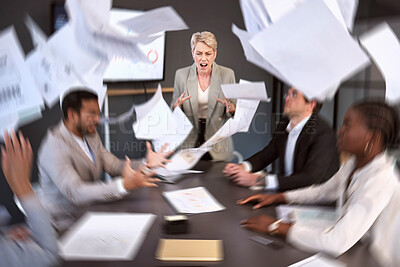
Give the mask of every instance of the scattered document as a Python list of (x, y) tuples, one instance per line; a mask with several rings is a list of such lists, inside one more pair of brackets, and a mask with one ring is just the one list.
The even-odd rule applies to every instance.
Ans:
[(34, 80), (24, 61), (24, 56), (16, 35), (14, 28), (10, 27), (0, 33), (0, 113), (4, 115), (9, 114), (36, 107), (43, 107), (43, 100), (39, 92), (35, 86)]
[[(304, 2), (309, 0), (265, 0), (267, 1), (262, 1), (267, 12), (271, 20), (272, 24), (277, 23), (280, 19), (289, 14), (304, 3)], [(322, 0), (341, 25), (346, 29), (346, 24), (338, 4), (337, 0)]]
[(166, 169), (169, 171), (173, 171), (188, 170), (194, 167), (200, 160), (203, 155), (210, 150), (211, 150), (211, 147), (202, 146), (198, 148), (193, 148), (183, 149), (177, 152), (169, 159), (172, 161), (166, 164)]
[(4, 130), (7, 130), (7, 132), (11, 132), (12, 130), (16, 129), (18, 123), (19, 115), (18, 117), (18, 112), (11, 112), (13, 113), (8, 113), (3, 115), (3, 113), (0, 114), (2, 114), (0, 117), (0, 141), (4, 141)]
[(282, 205), (276, 206), (276, 213), (278, 218), (288, 222), (294, 221), (298, 224), (303, 224), (324, 231), (331, 228), (335, 224), (338, 217), (337, 213), (335, 208), (326, 207), (306, 206)]
[[(242, 99), (238, 99), (236, 105), (236, 109), (234, 117), (227, 120), (221, 128), (211, 137), (198, 148), (194, 148), (184, 149), (174, 154), (171, 158), (171, 162), (166, 164), (166, 169), (170, 171), (187, 170), (193, 168), (198, 162), (204, 154), (212, 149), (212, 146), (233, 135), (238, 132), (247, 132), (250, 126), (259, 104), (260, 100)], [(268, 99), (264, 83), (257, 88), (258, 91), (255, 94), (254, 98)], [(242, 97), (246, 88), (236, 91), (231, 92), (229, 88), (233, 88), (228, 86), (226, 98), (236, 98), (232, 96)], [(240, 81), (245, 84), (247, 81)]]
[(30, 123), (34, 121), (42, 118), (42, 108), (38, 106), (34, 107), (18, 111), (18, 126), (22, 126)]
[(110, 213), (94, 212), (88, 212), (74, 225), (67, 231), (59, 241), (60, 254), (64, 259), (71, 260), (132, 260), (135, 256), (155, 219), (157, 215), (151, 214)]
[(175, 183), (178, 179), (182, 178), (182, 175), (187, 174), (194, 174), (203, 173), (203, 171), (193, 170), (178, 170), (172, 171), (165, 168), (159, 167), (155, 169), (152, 169), (156, 174), (157, 177), (161, 179), (162, 182), (169, 183)]
[(136, 110), (137, 120), (133, 123), (133, 127), (135, 134), (136, 138), (141, 139), (160, 139), (167, 135), (171, 135), (176, 134), (176, 130), (178, 126), (173, 114), (170, 108), (163, 98), (162, 95), (161, 86), (159, 85), (157, 90), (153, 97), (150, 100), (143, 104), (135, 105), (135, 112)]
[(279, 79), (287, 84), (289, 84), (289, 83), (283, 75), (273, 66), (257, 52), (254, 48), (250, 43), (250, 41), (255, 35), (255, 33), (249, 33), (243, 30), (239, 29), (236, 25), (232, 24), (232, 32), (239, 38), (247, 60), (253, 64), (267, 71)]
[(172, 118), (175, 122), (176, 127), (175, 131), (171, 134), (166, 134), (158, 138), (153, 139), (152, 144), (153, 142), (154, 149), (157, 153), (165, 144), (169, 144), (165, 150), (166, 151), (173, 151), (180, 146), (190, 133), (193, 127), (190, 121), (180, 108), (176, 107), (172, 113)]
[(296, 263), (289, 266), (287, 267), (346, 267), (346, 264), (342, 262), (335, 259), (330, 258), (320, 253), (319, 253), (315, 255)]
[[(73, 18), (70, 23), (74, 29), (74, 32), (81, 47), (99, 59), (108, 62), (116, 55), (117, 55), (132, 59), (151, 63), (143, 52), (138, 48), (138, 40), (123, 33), (114, 26), (109, 23), (109, 15), (110, 9), (109, 1), (103, 1), (101, 12), (97, 12), (97, 2), (93, 1), (89, 1), (67, 0), (66, 3), (66, 7), (69, 17)], [(153, 37), (151, 41), (156, 40)], [(96, 8), (92, 7), (96, 4)], [(105, 13), (105, 17), (101, 15)]]
[(224, 96), (229, 99), (249, 99), (258, 100), (268, 102), (271, 100), (267, 96), (266, 86), (264, 82), (253, 82), (245, 81), (241, 80), (239, 84), (222, 84), (221, 86)]
[(131, 29), (139, 35), (146, 36), (166, 31), (172, 31), (183, 30), (188, 29), (188, 27), (181, 17), (178, 14), (171, 6), (167, 6), (154, 9), (146, 12), (134, 18), (119, 22), (123, 25)]
[(248, 131), (253, 120), (255, 114), (259, 105), (260, 100), (254, 100), (238, 99), (236, 107), (235, 116), (233, 120), (236, 122), (237, 132), (248, 132)]
[(264, 1), (260, 0), (240, 0), (240, 5), (246, 29), (250, 34), (257, 33), (266, 28), (271, 24), (271, 20), (266, 10), (264, 5)]
[(36, 85), (40, 92), (48, 107), (51, 107), (58, 102), (61, 90), (65, 90), (69, 88), (71, 84), (78, 79), (76, 72), (72, 70), (71, 66), (66, 62), (48, 49), (42, 46), (38, 46), (26, 57), (26, 63), (34, 77)]
[[(118, 29), (121, 33), (130, 37), (133, 35), (136, 40), (137, 38), (138, 47), (147, 57), (152, 62), (146, 61), (132, 60), (131, 58), (127, 58), (117, 55), (112, 58), (104, 75), (104, 79), (108, 81), (135, 80), (139, 79), (142, 77), (149, 77), (149, 79), (153, 79), (162, 78), (164, 60), (165, 32), (160, 33), (151, 37), (138, 37), (133, 28), (126, 27), (125, 25), (120, 24), (120, 22), (135, 18), (142, 14), (144, 12), (127, 9), (121, 9), (113, 8), (110, 12), (110, 24)], [(148, 23), (151, 24), (152, 20)]]
[[(302, 4), (306, 0), (240, 0), (240, 4), (246, 28), (249, 33), (256, 33), (265, 29), (275, 23)], [(343, 26), (348, 28), (351, 32), (352, 31), (358, 4), (358, 0), (324, 0), (324, 2), (331, 11), (332, 13)]]
[(395, 103), (400, 101), (400, 77), (399, 73), (400, 65), (400, 44), (399, 40), (393, 31), (387, 23), (382, 23), (370, 31), (364, 34), (360, 37), (360, 41), (363, 46), (371, 56), (385, 79), (386, 87), (386, 99), (390, 102)]
[[(321, 100), (333, 95), (331, 91), (338, 84), (368, 65), (370, 61), (358, 44), (342, 26), (323, 2), (319, 0), (308, 0), (270, 27), (257, 34), (249, 42), (264, 59), (272, 65), (284, 76), (288, 83), (304, 93), (310, 99), (315, 98)], [(290, 35), (290, 41), (286, 37)]]
[(181, 239), (160, 239), (157, 249), (155, 257), (160, 260), (167, 261), (223, 261), (223, 240), (203, 240)]
[(25, 19), (25, 24), (27, 27), (30, 33), (34, 46), (34, 47), (39, 46), (43, 46), (46, 44), (47, 40), (47, 36), (34, 21), (28, 14)]
[(93, 67), (98, 65), (101, 59), (97, 54), (93, 54), (89, 51), (87, 51), (81, 46), (80, 42), (82, 42), (79, 36), (76, 35), (76, 31), (71, 24), (66, 24), (60, 29), (52, 35), (50, 37), (45, 48), (51, 50), (52, 55), (57, 55), (58, 57), (63, 59), (62, 63), (66, 68), (68, 72), (74, 72), (78, 75), (83, 76), (87, 73), (91, 71)]
[(349, 31), (352, 31), (353, 29), (355, 19), (357, 11), (358, 5), (359, 0), (335, 0), (337, 1), (343, 17), (345, 21), (347, 27)]
[(0, 136), (0, 140), (4, 140), (3, 131), (3, 130), (7, 130), (9, 133), (13, 130), (15, 130), (16, 131), (19, 127), (30, 123), (41, 118), (42, 118), (42, 108), (39, 106), (35, 107), (29, 108), (28, 109), (20, 110), (17, 112), (8, 113), (0, 115), (0, 127), (1, 131)]
[(226, 138), (231, 136), (238, 132), (247, 132), (250, 126), (257, 109), (260, 101), (256, 100), (238, 99), (236, 105), (236, 109), (234, 118), (230, 118), (215, 134), (199, 147), (202, 148), (210, 147), (215, 144), (218, 143)]
[(174, 208), (177, 212), (182, 213), (194, 214), (220, 211), (225, 209), (208, 191), (205, 187), (197, 187), (193, 188), (164, 192), (162, 194)]

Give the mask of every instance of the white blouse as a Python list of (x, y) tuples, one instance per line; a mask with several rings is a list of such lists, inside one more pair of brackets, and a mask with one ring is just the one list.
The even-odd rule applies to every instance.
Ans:
[(325, 231), (306, 225), (293, 225), (288, 233), (287, 240), (295, 246), (308, 251), (320, 251), (338, 256), (344, 253), (365, 236), (370, 236), (370, 250), (379, 263), (383, 266), (400, 266), (399, 248), (395, 244), (399, 237), (394, 235), (400, 227), (400, 187), (398, 175), (393, 159), (384, 152), (364, 167), (354, 172), (352, 179), (347, 190), (345, 189), (349, 176), (355, 167), (355, 157), (350, 158), (330, 180), (320, 185), (316, 185), (303, 189), (286, 192), (285, 197), (288, 202), (305, 203), (320, 203), (338, 200), (338, 210), (340, 215), (336, 223), (329, 229)]
[(209, 94), (209, 87), (203, 92), (201, 88), (199, 82), (198, 85), (198, 118), (202, 118), (206, 119), (207, 117), (208, 98)]

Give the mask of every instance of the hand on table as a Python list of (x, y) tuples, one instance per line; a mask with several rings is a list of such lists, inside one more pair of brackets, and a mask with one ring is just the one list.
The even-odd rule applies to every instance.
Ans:
[(283, 194), (281, 193), (277, 193), (279, 194), (256, 194), (249, 197), (245, 199), (238, 200), (237, 203), (241, 205), (251, 202), (254, 202), (259, 203), (254, 206), (253, 205), (253, 209), (258, 209), (262, 207), (270, 205), (276, 203), (284, 203), (286, 202)]

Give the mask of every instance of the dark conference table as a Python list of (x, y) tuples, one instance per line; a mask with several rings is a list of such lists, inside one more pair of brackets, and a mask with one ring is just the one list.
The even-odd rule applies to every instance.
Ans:
[[(232, 267), (239, 266), (287, 266), (313, 255), (299, 250), (285, 243), (283, 239), (250, 231), (240, 227), (240, 220), (263, 213), (275, 216), (275, 210), (273, 206), (254, 211), (251, 204), (242, 206), (236, 204), (237, 200), (248, 196), (256, 192), (235, 185), (223, 176), (221, 171), (226, 163), (215, 163), (202, 161), (193, 169), (201, 170), (205, 173), (185, 175), (175, 184), (160, 183), (158, 188), (151, 188), (139, 189), (124, 199), (110, 203), (96, 204), (87, 208), (88, 211), (99, 211), (145, 213), (152, 213), (158, 215), (137, 254), (133, 260), (125, 261), (64, 261), (62, 266), (138, 266), (142, 267), (159, 266), (228, 266)], [(162, 227), (163, 215), (177, 214), (163, 197), (161, 193), (165, 191), (203, 186), (227, 209), (217, 212), (198, 214), (188, 216), (190, 226), (188, 234), (167, 235), (163, 232)], [(224, 260), (220, 262), (165, 262), (155, 259), (155, 254), (159, 238), (190, 239), (223, 239)], [(366, 246), (359, 243), (338, 259), (343, 262), (349, 267), (355, 266), (366, 267), (378, 266), (368, 251)], [(261, 245), (248, 238), (256, 235), (266, 237), (284, 246), (278, 249)]]

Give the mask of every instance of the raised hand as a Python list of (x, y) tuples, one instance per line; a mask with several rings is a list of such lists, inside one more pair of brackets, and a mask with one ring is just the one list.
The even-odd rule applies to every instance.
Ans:
[(191, 96), (190, 95), (186, 97), (184, 97), (186, 93), (187, 92), (183, 92), (178, 98), (174, 104), (173, 106), (174, 110), (176, 107), (181, 107), (182, 104), (187, 100), (191, 98)]
[(135, 189), (137, 189), (143, 187), (157, 187), (156, 181), (157, 182), (159, 182), (159, 179), (153, 178), (151, 178), (155, 173), (144, 170), (148, 167), (143, 166), (137, 171), (133, 170), (130, 165), (130, 160), (127, 156), (126, 159), (122, 175), (123, 180), (123, 184), (126, 190), (129, 191)]
[(11, 138), (5, 130), (4, 134), (5, 148), (3, 145), (1, 148), (2, 157), (1, 164), (5, 177), (12, 190), (17, 197), (21, 197), (28, 194), (33, 193), (33, 191), (30, 182), (31, 172), (32, 168), (33, 154), (31, 146), (28, 140), (24, 138), (21, 132), (19, 132), (19, 140), (14, 131), (13, 133), (12, 131)]
[(234, 113), (236, 108), (235, 109), (235, 104), (229, 101), (231, 100), (227, 99), (222, 100), (218, 98), (216, 98), (217, 101), (225, 106), (226, 110), (226, 113), (230, 113), (232, 114)]
[(169, 144), (167, 143), (164, 144), (159, 152), (154, 152), (152, 149), (151, 145), (147, 140), (146, 142), (147, 150), (146, 159), (147, 161), (146, 166), (149, 168), (161, 167), (165, 168), (164, 162), (165, 163), (172, 161), (167, 158), (174, 153), (174, 151), (170, 151), (166, 152), (165, 151)]

